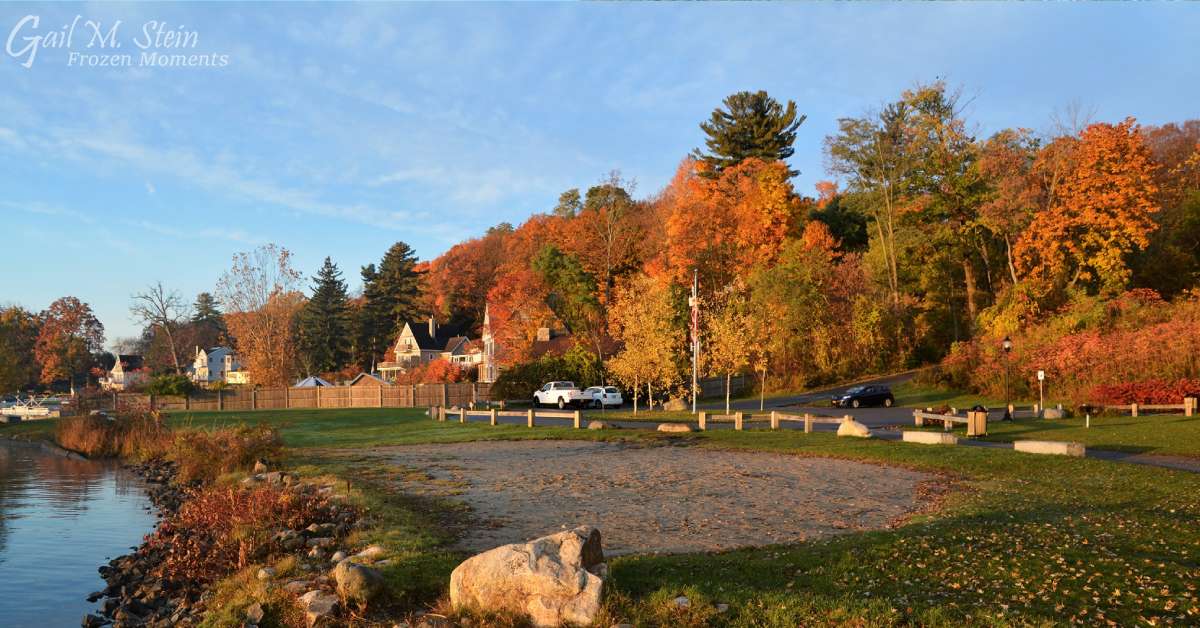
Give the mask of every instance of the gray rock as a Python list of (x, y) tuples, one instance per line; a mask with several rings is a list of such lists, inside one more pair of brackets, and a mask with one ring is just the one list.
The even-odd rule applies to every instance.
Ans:
[(356, 557), (371, 560), (377, 559), (387, 554), (387, 552), (382, 546), (376, 545), (371, 545), (356, 554)]
[(306, 543), (308, 547), (321, 548), (327, 548), (333, 545), (334, 539), (330, 537), (316, 537), (307, 539)]
[(592, 570), (604, 562), (600, 532), (589, 526), (582, 527), (539, 538), (528, 543), (505, 545), (472, 557), (460, 564), (451, 574), (450, 589), (451, 604), (455, 608), (474, 608), (528, 615), (534, 626), (543, 627), (576, 624), (591, 625), (599, 613), (603, 582)]
[(248, 607), (245, 612), (245, 616), (247, 621), (253, 624), (258, 624), (262, 622), (264, 615), (264, 610), (259, 602)]
[(274, 577), (276, 573), (274, 569), (269, 567), (265, 567), (258, 570), (256, 575), (258, 580), (263, 580), (261, 581), (269, 580)]
[(285, 591), (294, 595), (300, 595), (307, 591), (310, 587), (310, 582), (303, 580), (292, 580), (283, 587)]
[(340, 550), (336, 552), (331, 556), (331, 561), (335, 563), (339, 563), (347, 558), (346, 552)]
[(675, 607), (681, 609), (686, 609), (690, 608), (690, 600), (685, 596), (680, 596), (674, 599)]
[(1064, 419), (1065, 413), (1063, 410), (1055, 408), (1045, 408), (1042, 413), (1044, 419)]
[(339, 601), (338, 595), (318, 590), (314, 590), (306, 593), (299, 598), (301, 605), (304, 610), (307, 624), (310, 628), (314, 628), (331, 624), (331, 617)]
[(693, 430), (690, 425), (682, 423), (662, 423), (658, 425), (657, 430), (659, 432), (679, 433), (686, 432), (692, 432)]
[(837, 436), (844, 437), (871, 438), (871, 434), (869, 428), (865, 425), (853, 419), (850, 419), (842, 421), (839, 425), (837, 432)]
[(587, 429), (592, 430), (598, 430), (609, 429), (610, 427), (606, 422), (598, 420), (593, 420), (588, 423)]
[(382, 574), (379, 570), (344, 560), (337, 564), (333, 571), (339, 595), (348, 602), (353, 601), (365, 606), (384, 589), (384, 579)]

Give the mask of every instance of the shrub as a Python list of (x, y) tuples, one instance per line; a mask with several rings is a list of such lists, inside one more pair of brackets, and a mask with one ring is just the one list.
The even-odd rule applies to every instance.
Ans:
[(167, 374), (169, 375), (161, 375), (151, 380), (145, 387), (145, 392), (149, 394), (168, 396), (182, 396), (192, 393), (195, 388), (193, 383), (186, 375)]
[(548, 381), (563, 380), (574, 381), (580, 388), (600, 384), (605, 381), (605, 371), (593, 353), (584, 347), (577, 345), (561, 356), (546, 356), (530, 362), (513, 366), (502, 371), (492, 388), (492, 399), (530, 399), (535, 391)]
[(211, 482), (222, 474), (251, 468), (256, 460), (276, 458), (281, 451), (282, 442), (276, 430), (266, 425), (250, 426), (243, 425), (217, 430), (182, 430), (177, 432), (168, 457), (176, 462), (179, 479), (184, 482), (202, 481)]
[(334, 522), (336, 514), (328, 499), (310, 492), (267, 486), (255, 488), (210, 487), (193, 492), (178, 511), (164, 520), (147, 541), (148, 552), (162, 551), (166, 557), (155, 570), (154, 576), (171, 580), (187, 580), (203, 584), (213, 582), (253, 563), (264, 561), (284, 552), (273, 540), (275, 532), (282, 529), (301, 529), (315, 523)]
[(1176, 381), (1150, 380), (1118, 384), (1099, 385), (1093, 388), (1087, 397), (1094, 402), (1118, 405), (1125, 405), (1134, 403), (1151, 404), (1179, 404), (1185, 396), (1200, 395), (1200, 379), (1181, 379)]
[(159, 413), (146, 410), (136, 410), (124, 414), (114, 419), (102, 416), (82, 416), (63, 418), (56, 427), (55, 440), (60, 446), (91, 458), (122, 457), (133, 460), (141, 460), (163, 455), (170, 448), (173, 438), (171, 431), (165, 426)]

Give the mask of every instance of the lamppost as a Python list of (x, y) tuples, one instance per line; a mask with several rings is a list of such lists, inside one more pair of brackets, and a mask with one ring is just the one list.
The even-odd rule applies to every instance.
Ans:
[(1006, 335), (1002, 342), (1002, 347), (1005, 357), (1004, 382), (1006, 403), (1003, 421), (1012, 421), (1012, 416), (1010, 410), (1011, 404), (1009, 382), (1009, 354), (1012, 348), (1012, 341), (1010, 337)]

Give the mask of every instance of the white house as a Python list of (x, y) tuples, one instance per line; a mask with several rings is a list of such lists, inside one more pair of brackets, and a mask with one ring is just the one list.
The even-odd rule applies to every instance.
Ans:
[(236, 383), (240, 384), (248, 383), (248, 373), (242, 370), (240, 362), (233, 350), (227, 347), (215, 347), (205, 350), (197, 347), (191, 370), (192, 381), (199, 384), (208, 385), (220, 382)]
[(446, 326), (439, 326), (431, 317), (426, 323), (416, 323), (406, 322), (391, 350), (393, 360), (385, 361), (378, 365), (378, 371), (387, 379), (393, 380), (409, 368), (443, 358), (463, 368), (470, 368), (472, 357), (469, 353), (471, 342), (467, 337), (459, 334), (456, 329)]
[(144, 368), (143, 357), (139, 355), (118, 355), (113, 367), (109, 372), (107, 377), (101, 379), (99, 383), (104, 390), (122, 391), (145, 383), (148, 378), (148, 371)]

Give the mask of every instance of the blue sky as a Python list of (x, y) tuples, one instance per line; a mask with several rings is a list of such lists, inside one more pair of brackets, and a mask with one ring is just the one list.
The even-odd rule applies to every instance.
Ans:
[[(808, 115), (796, 142), (797, 189), (807, 193), (825, 175), (820, 145), (840, 117), (857, 115), (917, 82), (944, 78), (972, 99), (968, 114), (982, 135), (1010, 125), (1046, 129), (1053, 113), (1077, 101), (1102, 121), (1132, 115), (1148, 125), (1197, 117), (1200, 100), (1200, 6), (1186, 4), (601, 4), (0, 4), (0, 51), (0, 301), (39, 310), (61, 295), (74, 295), (92, 304), (113, 339), (137, 333), (127, 312), (130, 294), (158, 279), (190, 297), (213, 286), (234, 253), (270, 241), (292, 249), (303, 273), (313, 273), (327, 254), (339, 264), (356, 290), (359, 266), (377, 260), (395, 240), (405, 240), (427, 259), (501, 221), (517, 222), (552, 207), (560, 191), (587, 186), (615, 168), (636, 182), (639, 197), (661, 190), (681, 158), (703, 141), (697, 125), (729, 92), (762, 88)], [(159, 52), (226, 56), (224, 67), (138, 67), (148, 21), (194, 33), (195, 48)], [(69, 66), (71, 54), (131, 54), (135, 68)], [(44, 43), (81, 15), (70, 47), (40, 47), (28, 69), (27, 37)], [(88, 49), (90, 19), (107, 33), (117, 20), (120, 48)]]

